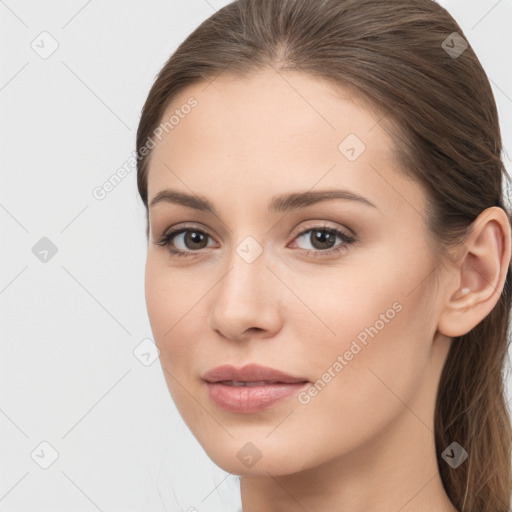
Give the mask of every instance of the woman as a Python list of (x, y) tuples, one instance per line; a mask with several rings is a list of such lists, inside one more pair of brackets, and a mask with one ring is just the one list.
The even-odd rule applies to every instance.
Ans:
[(223, 469), (240, 476), (243, 512), (308, 510), (460, 512), (507, 512), (511, 493), (511, 427), (505, 401), (503, 376), (511, 301), (511, 217), (503, 201), (502, 183), (506, 173), (501, 157), (502, 143), (495, 102), (487, 77), (460, 27), (444, 9), (430, 0), (240, 0), (227, 5), (201, 24), (179, 47), (160, 72), (144, 105), (137, 135), (139, 192), (148, 214), (147, 232), (146, 299), (149, 317), (170, 393), (185, 421), (212, 460)]

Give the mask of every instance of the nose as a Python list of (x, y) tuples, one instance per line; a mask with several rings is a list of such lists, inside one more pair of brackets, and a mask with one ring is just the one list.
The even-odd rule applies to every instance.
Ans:
[(216, 291), (210, 317), (210, 328), (223, 337), (233, 340), (241, 341), (252, 337), (265, 338), (272, 337), (282, 328), (282, 311), (279, 292), (280, 286), (279, 280), (275, 276), (267, 267), (267, 263), (262, 253), (252, 264), (247, 262), (236, 253), (230, 261), (230, 268), (212, 292)]

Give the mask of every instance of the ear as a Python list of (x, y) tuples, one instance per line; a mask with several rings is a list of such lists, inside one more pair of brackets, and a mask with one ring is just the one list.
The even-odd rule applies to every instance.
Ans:
[(466, 334), (486, 317), (496, 305), (503, 289), (511, 260), (511, 231), (510, 222), (505, 211), (498, 207), (492, 207), (483, 211), (472, 224), (470, 234), (465, 242), (459, 250), (459, 255), (448, 270), (445, 302), (440, 313), (438, 325), (438, 331), (449, 337), (454, 337)]

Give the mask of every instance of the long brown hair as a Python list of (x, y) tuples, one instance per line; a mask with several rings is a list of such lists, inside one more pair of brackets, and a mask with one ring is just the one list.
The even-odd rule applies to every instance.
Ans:
[[(502, 141), (494, 97), (486, 74), (460, 27), (446, 10), (431, 0), (239, 0), (228, 4), (202, 23), (173, 53), (156, 78), (143, 108), (136, 140), (138, 156), (137, 182), (139, 193), (148, 213), (147, 176), (151, 153), (141, 151), (154, 136), (165, 110), (176, 95), (190, 85), (210, 81), (224, 71), (241, 77), (270, 66), (277, 71), (295, 70), (349, 88), (382, 114), (391, 125), (395, 151), (403, 171), (423, 184), (429, 203), (428, 224), (441, 256), (448, 256), (463, 243), (474, 220), (486, 208), (499, 205), (512, 219), (503, 199), (502, 183), (507, 174), (501, 157)], [(512, 429), (505, 399), (504, 372), (508, 347), (507, 334), (511, 305), (511, 269), (509, 264), (504, 288), (495, 307), (478, 325), (465, 335), (454, 338), (440, 379), (435, 410), (435, 443), (439, 470), (447, 495), (460, 512), (508, 512), (512, 490), (511, 461)], [(470, 456), (454, 470), (440, 455), (453, 442), (458, 442)]]

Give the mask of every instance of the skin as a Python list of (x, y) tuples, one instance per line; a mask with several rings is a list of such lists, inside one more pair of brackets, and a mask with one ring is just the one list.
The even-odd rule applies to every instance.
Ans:
[[(386, 122), (353, 94), (303, 74), (263, 70), (247, 78), (219, 75), (212, 83), (190, 86), (171, 103), (166, 119), (193, 95), (199, 104), (172, 129), (153, 150), (148, 178), (149, 201), (166, 188), (205, 197), (214, 204), (217, 215), (162, 201), (149, 209), (150, 230), (146, 269), (146, 300), (149, 318), (169, 391), (182, 417), (211, 459), (224, 470), (241, 476), (243, 512), (278, 511), (347, 511), (452, 512), (456, 510), (446, 495), (436, 465), (433, 426), (435, 398), (440, 375), (453, 336), (468, 332), (492, 310), (502, 290), (511, 252), (510, 227), (503, 209), (491, 208), (482, 213), (458, 257), (440, 266), (426, 223), (426, 197), (420, 184), (403, 175), (398, 166)], [(347, 351), (358, 334), (376, 323), (397, 302), (401, 308), (306, 406), (293, 396), (253, 415), (226, 412), (210, 401), (200, 375), (224, 362), (238, 366), (254, 361), (315, 382)], [(286, 214), (269, 214), (267, 204), (274, 194), (344, 188), (362, 195), (377, 207), (354, 201), (336, 199), (306, 206)], [(322, 256), (305, 231), (324, 227), (352, 231), (358, 240), (334, 255)], [(176, 236), (171, 244), (193, 255), (185, 258), (172, 255), (166, 247), (154, 244), (170, 227), (186, 223), (209, 234), (202, 249), (187, 243), (183, 234)], [(337, 148), (348, 134), (356, 134), (367, 148), (351, 162)], [(248, 235), (257, 240), (263, 252), (250, 264), (235, 251)], [(249, 468), (236, 454), (249, 441), (262, 456)], [(345, 244), (337, 236), (327, 248)]]

